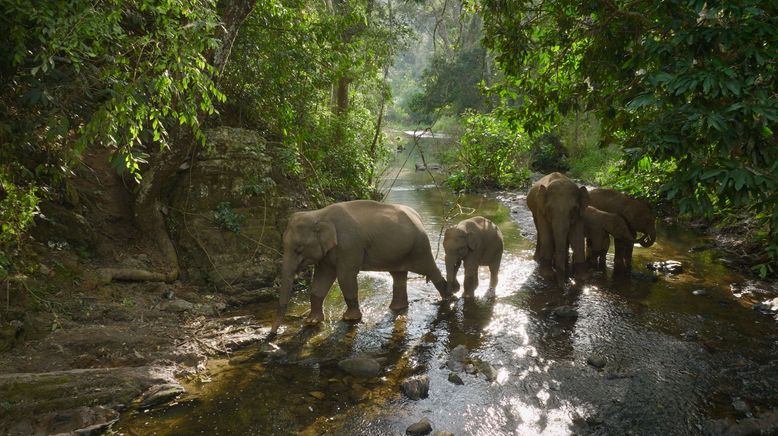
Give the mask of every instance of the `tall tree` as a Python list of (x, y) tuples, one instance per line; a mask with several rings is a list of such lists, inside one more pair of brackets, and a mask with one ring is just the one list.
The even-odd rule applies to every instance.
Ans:
[[(507, 85), (522, 92), (522, 104), (516, 114), (530, 131), (544, 130), (572, 108), (593, 111), (601, 119), (605, 142), (622, 144), (628, 163), (635, 166), (653, 162), (668, 170), (668, 179), (663, 188), (667, 198), (676, 201), (684, 211), (706, 215), (715, 210), (734, 210), (746, 207), (766, 225), (767, 256), (778, 260), (778, 140), (775, 135), (778, 119), (778, 3), (751, 0), (707, 1), (623, 1), (581, 2), (564, 0), (535, 2), (482, 0), (479, 6), (486, 22), (486, 44), (497, 52), (498, 62), (508, 75)], [(763, 263), (762, 272), (770, 267)]]

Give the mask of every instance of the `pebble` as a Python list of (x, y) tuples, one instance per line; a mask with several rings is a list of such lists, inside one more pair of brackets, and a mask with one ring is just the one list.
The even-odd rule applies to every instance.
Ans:
[(317, 399), (321, 400), (325, 398), (326, 396), (323, 392), (319, 391), (311, 391), (313, 392), (309, 392), (309, 395)]
[(683, 272), (683, 266), (681, 262), (673, 260), (663, 261), (653, 262), (647, 263), (646, 266), (649, 270), (661, 272), (671, 274), (678, 274)]
[(464, 363), (467, 358), (469, 351), (465, 345), (460, 344), (450, 351), (447, 363), (448, 369), (452, 371), (460, 371), (463, 369)]
[(432, 426), (428, 418), (424, 417), (418, 422), (413, 424), (406, 429), (406, 434), (411, 435), (426, 435), (432, 432)]
[(607, 362), (604, 358), (598, 355), (590, 355), (587, 359), (587, 363), (592, 366), (596, 368), (601, 369), (605, 367)]
[(741, 399), (737, 398), (732, 402), (732, 405), (736, 412), (741, 415), (747, 415), (750, 413), (750, 409), (746, 402)]
[(464, 385), (464, 383), (460, 376), (454, 372), (450, 372), (448, 376), (448, 381), (454, 384), (459, 385)]
[(698, 289), (696, 290), (695, 290), (691, 293), (695, 296), (704, 296), (708, 294), (707, 290), (703, 289)]

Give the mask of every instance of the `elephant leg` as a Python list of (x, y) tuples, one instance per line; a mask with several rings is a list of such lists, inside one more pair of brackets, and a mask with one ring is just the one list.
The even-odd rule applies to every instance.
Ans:
[(466, 259), (464, 263), (464, 282), (463, 286), (464, 290), (463, 295), (464, 298), (474, 298), (474, 292), (478, 285), (478, 263), (474, 261), (470, 261), (470, 262)]
[(354, 322), (358, 322), (361, 320), (362, 316), (358, 300), (358, 288), (357, 277), (358, 271), (346, 271), (342, 272), (338, 271), (338, 280), (347, 308), (342, 317), (343, 321)]
[(391, 272), (393, 283), (393, 295), (390, 307), (391, 311), (400, 311), (406, 309), (408, 306), (407, 283), (407, 279), (408, 271), (398, 271), (396, 272)]
[(540, 222), (541, 225), (537, 227), (538, 232), (537, 237), (536, 251), (535, 260), (542, 265), (547, 264), (551, 267), (552, 262), (554, 242), (552, 229), (549, 223)]
[(627, 273), (627, 270), (625, 262), (626, 248), (627, 241), (619, 238), (615, 238), (614, 243), (614, 274), (620, 275)]
[(310, 296), (310, 300), (311, 310), (304, 322), (308, 325), (315, 325), (324, 320), (323, 307), (323, 302), (336, 278), (336, 273), (333, 267), (322, 265), (316, 267), (313, 278)]
[(490, 276), (490, 280), (489, 287), (486, 294), (486, 298), (494, 298), (496, 291), (496, 287), (498, 283), (498, 277), (500, 266), (501, 256), (497, 256), (499, 257), (489, 265)]
[(626, 272), (631, 272), (632, 262), (632, 255), (634, 247), (633, 243), (629, 241), (625, 241), (624, 260), (624, 264)]

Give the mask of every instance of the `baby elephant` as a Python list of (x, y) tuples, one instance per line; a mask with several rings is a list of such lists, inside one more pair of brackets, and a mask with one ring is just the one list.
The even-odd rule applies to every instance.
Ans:
[(586, 259), (591, 265), (600, 269), (605, 269), (605, 263), (606, 255), (610, 245), (610, 235), (621, 239), (630, 243), (634, 242), (635, 236), (632, 232), (624, 219), (620, 216), (616, 214), (603, 211), (589, 205), (584, 211), (584, 233), (587, 241), (586, 248)]
[(444, 235), (443, 245), (444, 247), (448, 289), (450, 294), (459, 290), (459, 285), (456, 276), (460, 266), (464, 263), (465, 272), (463, 297), (468, 298), (474, 297), (474, 292), (478, 285), (478, 266), (489, 266), (491, 276), (487, 296), (493, 297), (498, 280), (498, 275), (503, 249), (503, 237), (501, 232), (495, 224), (489, 220), (480, 216), (476, 216), (462, 221), (455, 226), (447, 229)]

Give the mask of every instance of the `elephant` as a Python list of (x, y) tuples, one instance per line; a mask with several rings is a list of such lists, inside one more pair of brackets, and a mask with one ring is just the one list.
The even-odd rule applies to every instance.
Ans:
[(359, 307), (357, 277), (359, 271), (387, 271), (391, 273), (393, 282), (393, 296), (390, 309), (397, 311), (407, 308), (408, 302), (406, 283), (408, 271), (423, 275), (434, 284), (443, 299), (450, 298), (446, 282), (434, 261), (429, 240), (418, 213), (410, 207), (376, 202), (371, 200), (355, 200), (332, 204), (318, 210), (297, 212), (291, 216), (283, 236), (283, 257), (278, 305), (271, 331), (272, 336), (276, 333), (283, 320), (290, 297), (294, 277), (300, 269), (310, 265), (315, 266), (310, 293), (311, 312), (306, 319), (306, 324), (315, 325), (324, 319), (322, 303), (337, 277), (347, 308), (342, 318), (346, 321), (358, 322), (362, 315)]
[[(644, 202), (636, 199), (616, 190), (605, 188), (599, 188), (589, 191), (590, 205), (603, 211), (618, 214), (625, 220), (633, 235), (637, 238), (637, 233), (642, 233), (641, 237), (636, 239), (639, 244), (644, 247), (651, 247), (656, 240), (655, 215), (649, 206)], [(614, 242), (615, 246), (614, 271), (629, 273), (631, 269), (631, 263), (634, 241), (630, 241), (623, 238), (615, 237)]]
[(587, 242), (587, 248), (586, 259), (589, 264), (600, 269), (605, 269), (605, 258), (610, 245), (610, 235), (617, 239), (621, 239), (628, 242), (634, 242), (635, 236), (623, 218), (616, 214), (602, 211), (592, 206), (588, 206), (584, 212), (584, 232)]
[(586, 187), (580, 187), (561, 173), (555, 172), (543, 177), (533, 184), (527, 195), (527, 204), (532, 213), (537, 233), (537, 241), (534, 259), (545, 269), (554, 267), (557, 284), (562, 285), (567, 277), (568, 248), (572, 245), (573, 257), (573, 272), (580, 278), (585, 278), (587, 273), (587, 265), (585, 261), (585, 251), (583, 221), (583, 212), (589, 204), (589, 197)]
[(493, 296), (498, 282), (498, 276), (503, 250), (503, 236), (499, 228), (491, 221), (481, 216), (475, 216), (460, 222), (455, 226), (446, 229), (444, 234), (443, 245), (445, 253), (446, 277), (449, 293), (455, 293), (460, 286), (455, 276), (463, 262), (465, 271), (463, 297), (468, 298), (474, 297), (474, 292), (478, 285), (478, 266), (488, 266), (490, 271), (490, 281), (487, 296)]

